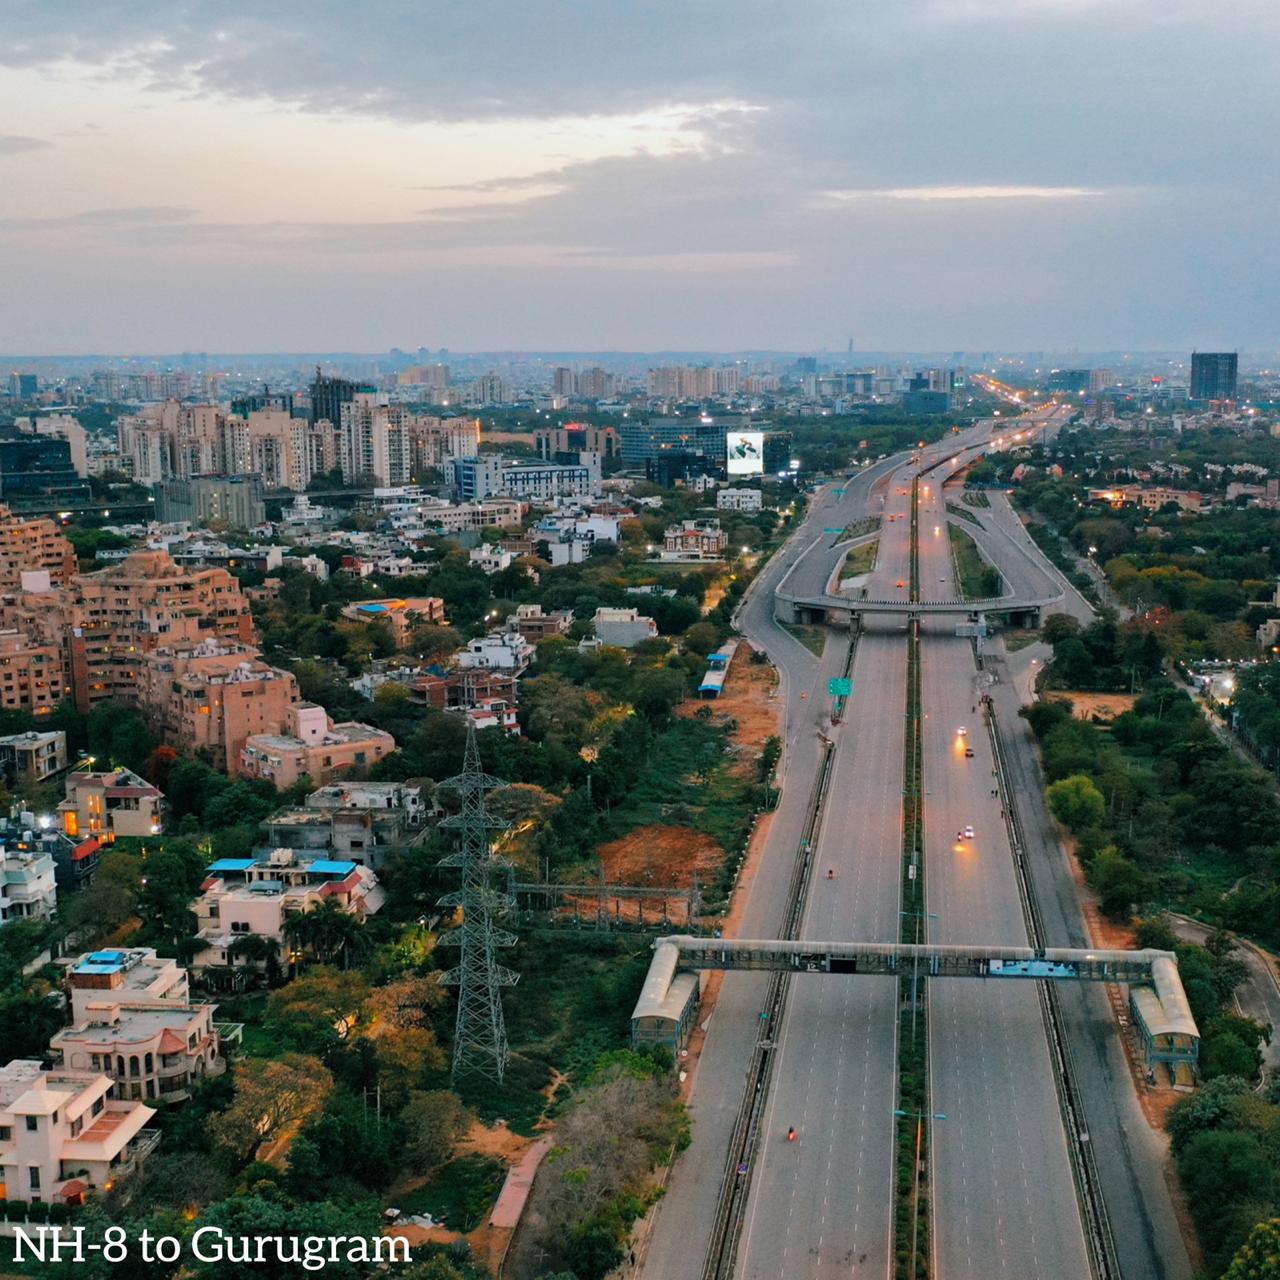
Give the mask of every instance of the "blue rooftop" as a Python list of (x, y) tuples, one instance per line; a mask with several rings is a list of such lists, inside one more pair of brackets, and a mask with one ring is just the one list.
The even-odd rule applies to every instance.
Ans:
[(219, 859), (209, 866), (208, 871), (213, 872), (246, 871), (255, 865), (256, 860), (250, 856), (249, 858), (227, 858)]
[(357, 864), (352, 861), (335, 861), (322, 859), (311, 862), (308, 866), (308, 871), (319, 874), (330, 874), (344, 877), (354, 870)]
[(378, 603), (366, 603), (357, 605), (358, 611), (372, 613), (386, 612), (386, 606)]

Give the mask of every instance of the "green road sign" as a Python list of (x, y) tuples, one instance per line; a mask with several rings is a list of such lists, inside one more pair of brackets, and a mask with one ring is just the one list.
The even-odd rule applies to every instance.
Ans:
[(838, 498), (843, 498), (846, 493), (846, 489), (843, 487), (834, 488), (834, 495)]
[(824, 533), (830, 535), (837, 535), (843, 533), (843, 526), (837, 527), (824, 527)]
[(850, 697), (853, 690), (853, 682), (851, 678), (831, 678), (828, 682), (828, 693), (833, 697)]

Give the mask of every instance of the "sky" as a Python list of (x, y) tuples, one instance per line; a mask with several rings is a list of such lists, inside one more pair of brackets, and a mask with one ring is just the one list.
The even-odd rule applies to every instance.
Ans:
[(1280, 7), (1271, 0), (547, 0), (254, 0), (8, 0), (0, 49), (0, 352), (34, 354), (417, 349), (606, 350), (868, 350), (1275, 349), (1279, 344)]

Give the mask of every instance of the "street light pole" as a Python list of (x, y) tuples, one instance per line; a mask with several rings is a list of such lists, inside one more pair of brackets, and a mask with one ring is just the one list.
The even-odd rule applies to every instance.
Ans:
[(914, 1280), (916, 1269), (918, 1236), (919, 1196), (919, 1179), (921, 1163), (923, 1124), (925, 1119), (945, 1121), (947, 1117), (945, 1113), (910, 1112), (895, 1108), (894, 1115), (900, 1118), (915, 1118), (917, 1122), (915, 1157), (913, 1176), (913, 1202), (910, 1261), (908, 1274)]

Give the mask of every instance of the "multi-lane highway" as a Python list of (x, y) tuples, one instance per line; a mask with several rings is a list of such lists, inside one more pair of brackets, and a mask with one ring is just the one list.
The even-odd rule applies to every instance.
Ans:
[[(726, 973), (701, 1056), (692, 1101), (694, 1144), (680, 1159), (640, 1249), (640, 1269), (655, 1280), (701, 1277), (751, 1050), (761, 1033), (776, 1038), (775, 1062), (749, 1181), (734, 1274), (742, 1277), (891, 1275), (897, 1024), (897, 984), (848, 976), (794, 980), (782, 1024), (762, 1031), (765, 974)], [(883, 514), (877, 562), (867, 594), (891, 594), (910, 577), (910, 483), (913, 472), (956, 458), (922, 479), (920, 567), (922, 599), (955, 599), (942, 480), (1008, 425), (991, 422), (922, 450), (919, 464), (902, 454), (818, 494), (803, 524), (763, 571), (739, 610), (738, 627), (769, 653), (780, 673), (786, 717), (783, 800), (775, 813), (739, 931), (743, 936), (778, 937), (803, 825), (828, 734), (835, 753), (800, 930), (803, 937), (892, 941), (899, 932), (903, 741), (907, 661), (905, 618), (868, 619), (862, 629), (852, 671), (856, 688), (842, 726), (830, 726), (826, 681), (844, 667), (849, 637), (833, 629), (820, 659), (774, 620), (773, 597), (781, 582), (797, 594), (826, 593), (846, 551), (821, 530)], [(933, 1243), (938, 1275), (1085, 1277), (1089, 1266), (1037, 995), (1032, 987), (933, 982), (928, 1025), (933, 1110), (948, 1114), (932, 1131)], [(970, 643), (954, 636), (955, 619), (926, 619), (922, 631), (926, 882), (929, 938), (943, 942), (1026, 942), (1021, 906), (975, 686), (977, 673)], [(1061, 590), (1062, 581), (999, 502), (968, 529), (1017, 594)], [(1137, 1200), (1160, 1195), (1148, 1178)], [(969, 824), (973, 840), (954, 839)]]
[[(931, 1107), (948, 1118), (932, 1125), (933, 1241), (938, 1274), (957, 1280), (985, 1280), (989, 1277), (1084, 1277), (1089, 1265), (1037, 990), (1029, 984), (934, 982), (928, 995)], [(989, 744), (978, 707), (973, 647), (941, 619), (921, 623), (922, 703), (924, 709), (925, 879), (931, 941), (1025, 945), (1028, 940)], [(923, 596), (956, 598), (943, 492), (936, 482), (920, 493), (920, 573)], [(1010, 577), (1041, 571), (1017, 556), (999, 558)]]

